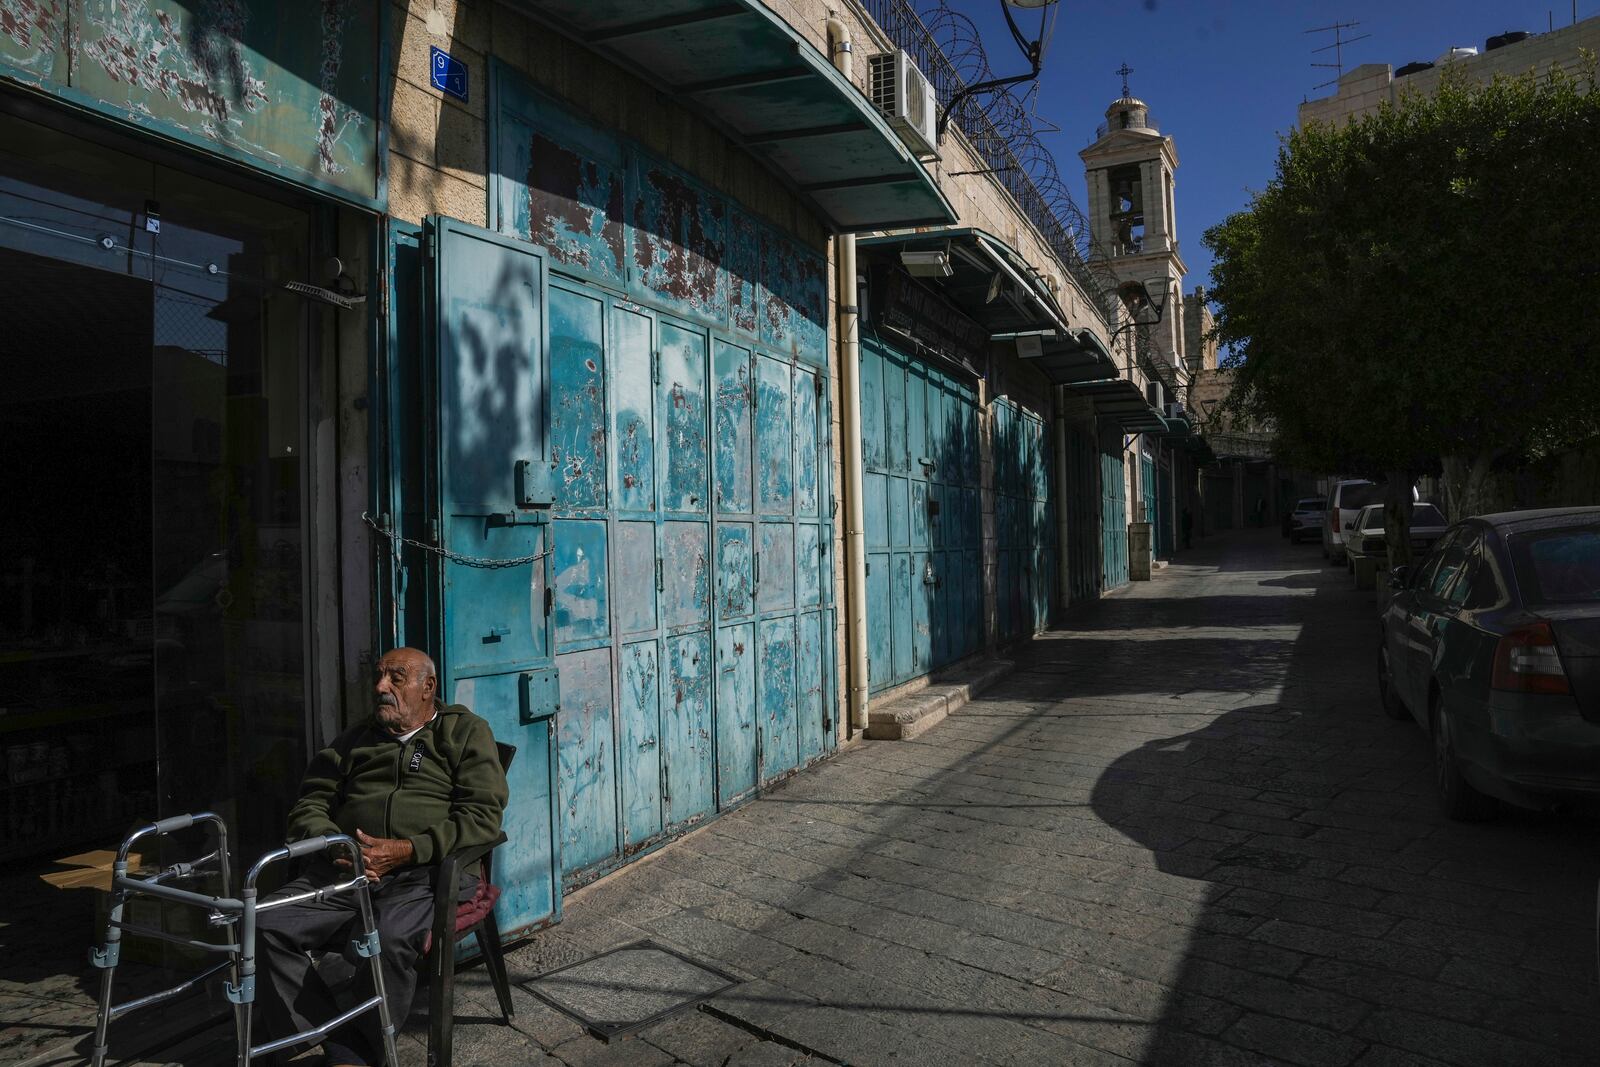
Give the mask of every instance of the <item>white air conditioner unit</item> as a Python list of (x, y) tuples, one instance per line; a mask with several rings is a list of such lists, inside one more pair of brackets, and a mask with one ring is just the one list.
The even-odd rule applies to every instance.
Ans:
[(932, 85), (903, 49), (869, 56), (869, 95), (872, 102), (887, 118), (913, 153), (921, 157), (936, 156), (937, 103)]
[(1175, 402), (1167, 403), (1166, 414), (1168, 418), (1174, 419), (1186, 416), (1186, 411), (1183, 404)]

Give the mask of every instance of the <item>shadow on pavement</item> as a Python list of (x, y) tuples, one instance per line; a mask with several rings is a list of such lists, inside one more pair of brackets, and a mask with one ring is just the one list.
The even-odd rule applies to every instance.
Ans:
[[(1103, 601), (1067, 624), (1084, 645), (1099, 631), (1240, 627), (1238, 636), (1194, 641), (1159, 634), (1103, 649), (1075, 680), (1079, 695), (1184, 700), (1206, 693), (1217, 710), (1188, 731), (1151, 739), (1110, 763), (1092, 788), (1092, 809), (1104, 822), (1150, 850), (1161, 872), (1203, 885), (1202, 907), (1165, 983), (1170, 993), (1142, 1058), (1150, 1066), (1194, 1061), (1197, 1035), (1207, 1035), (1288, 1063), (1353, 1064), (1373, 1044), (1455, 1064), (1597, 1062), (1600, 1033), (1594, 1022), (1595, 827), (1592, 821), (1510, 810), (1486, 825), (1452, 824), (1436, 811), (1427, 739), (1412, 721), (1387, 721), (1378, 702), (1374, 671), (1378, 637), (1373, 593), (1352, 591), (1342, 568), (1321, 567), (1257, 581), (1264, 595)], [(1221, 573), (1249, 568), (1225, 560)], [(1215, 1000), (1236, 1010), (1208, 1013)]]

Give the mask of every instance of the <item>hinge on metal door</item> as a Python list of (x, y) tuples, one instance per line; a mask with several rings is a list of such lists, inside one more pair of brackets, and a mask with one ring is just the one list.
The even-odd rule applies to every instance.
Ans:
[(551, 614), (553, 610), (553, 588), (547, 586), (544, 591), (544, 601), (543, 608), (545, 617), (548, 618)]
[(440, 539), (439, 530), (439, 524), (437, 519), (429, 519), (428, 524), (428, 539), (430, 544), (438, 545)]
[(823, 395), (824, 391), (824, 383), (821, 375), (817, 375), (813, 377), (814, 390), (815, 395), (819, 397)]
[(437, 250), (437, 242), (434, 233), (430, 230), (425, 230), (422, 237), (422, 241), (424, 253), (427, 258), (431, 259), (435, 257)]
[(871, 570), (871, 566), (870, 561), (865, 563), (865, 574), (870, 577)]
[(758, 588), (760, 583), (761, 561), (761, 554), (759, 551), (753, 554), (753, 586)]
[(661, 372), (660, 368), (661, 360), (661, 355), (659, 350), (652, 351), (652, 379), (653, 383), (659, 385), (661, 381)]
[(664, 591), (664, 562), (662, 558), (658, 557), (655, 561), (655, 570), (656, 588), (658, 592)]
[(838, 509), (838, 500), (836, 496), (830, 496), (829, 514), (830, 518), (836, 517)]

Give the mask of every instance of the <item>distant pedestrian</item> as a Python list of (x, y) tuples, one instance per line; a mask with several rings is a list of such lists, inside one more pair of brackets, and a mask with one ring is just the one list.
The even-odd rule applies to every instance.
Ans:
[(1264, 523), (1266, 508), (1266, 502), (1264, 496), (1259, 496), (1255, 508), (1255, 523), (1257, 527), (1264, 527)]
[(1180, 521), (1183, 548), (1186, 550), (1191, 548), (1192, 540), (1193, 518), (1190, 509), (1186, 507), (1182, 509)]

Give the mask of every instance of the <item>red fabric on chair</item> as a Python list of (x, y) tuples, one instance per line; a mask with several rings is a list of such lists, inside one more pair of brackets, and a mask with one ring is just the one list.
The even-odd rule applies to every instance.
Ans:
[[(458, 940), (468, 933), (492, 911), (502, 892), (500, 886), (480, 881), (472, 897), (458, 906), (455, 919), (454, 930)], [(423, 949), (424, 956), (432, 949), (432, 931), (430, 930), (425, 939)]]
[(501, 894), (501, 887), (480, 881), (472, 898), (458, 907), (454, 928), (458, 938), (464, 935), (480, 922), (494, 907)]

